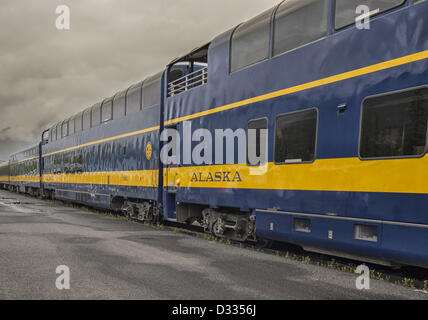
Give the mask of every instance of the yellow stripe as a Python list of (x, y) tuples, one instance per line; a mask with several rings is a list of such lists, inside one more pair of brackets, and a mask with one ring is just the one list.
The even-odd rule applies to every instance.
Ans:
[[(351, 71), (318, 80), (267, 94), (240, 101), (230, 104), (190, 115), (174, 119), (164, 122), (167, 125), (193, 119), (204, 116), (224, 111), (233, 109), (254, 103), (264, 101), (302, 91), (349, 79), (387, 69), (426, 59), (428, 58), (428, 50), (376, 64)], [(64, 152), (70, 151), (84, 147), (101, 143), (111, 141), (152, 131), (159, 130), (159, 126), (124, 134), (76, 146), (50, 153), (43, 155), (44, 157)]]
[(8, 182), (9, 178), (8, 176), (0, 176), (0, 182)]
[(158, 170), (145, 170), (143, 171), (123, 171), (101, 172), (89, 172), (77, 174), (49, 174), (43, 175), (43, 183), (83, 184), (109, 185), (122, 186), (154, 187), (158, 187)]
[[(181, 168), (170, 168), (165, 184), (188, 188), (228, 188), (251, 189), (290, 190), (335, 191), (368, 192), (403, 193), (413, 193), (428, 194), (428, 155), (423, 158), (387, 160), (363, 161), (358, 158), (351, 158), (318, 160), (311, 164), (282, 165), (268, 164), (266, 172), (260, 171), (264, 168), (255, 168), (244, 165), (227, 165)], [(229, 181), (224, 181), (224, 172), (230, 172)], [(215, 182), (216, 173), (222, 177), (222, 181)], [(214, 182), (208, 178), (210, 173)], [(235, 177), (237, 171), (240, 178)], [(199, 181), (201, 175), (203, 182)], [(194, 181), (196, 176), (198, 181)]]
[(40, 176), (36, 175), (38, 176), (11, 176), (10, 179), (11, 182), (40, 182)]
[[(282, 165), (268, 164), (265, 172), (260, 171), (264, 168), (256, 168), (245, 165), (224, 165), (172, 168), (164, 170), (165, 180), (165, 185), (183, 188), (224, 188), (284, 190), (338, 191), (428, 194), (428, 169), (428, 155), (422, 158), (385, 160), (363, 161), (357, 158), (329, 159), (318, 160), (311, 164)], [(133, 171), (48, 175), (43, 176), (43, 182), (60, 183), (69, 183), (153, 187), (158, 186), (158, 170), (149, 171)], [(220, 181), (215, 181), (216, 177), (220, 177)], [(208, 178), (211, 173), (212, 181)], [(195, 181), (195, 174), (198, 181)]]

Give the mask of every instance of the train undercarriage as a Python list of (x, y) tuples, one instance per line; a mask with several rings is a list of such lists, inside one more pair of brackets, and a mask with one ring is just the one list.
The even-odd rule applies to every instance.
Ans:
[[(203, 228), (204, 232), (212, 235), (216, 237), (241, 242), (250, 242), (259, 243), (262, 241), (256, 237), (255, 216), (248, 212), (242, 212), (235, 209), (229, 208), (212, 209), (205, 206), (197, 205), (193, 204), (177, 203), (177, 223), (189, 225), (194, 224)], [(138, 221), (156, 224), (163, 222), (163, 208), (157, 202), (152, 200), (126, 199), (120, 197), (111, 199), (111, 209), (115, 210), (127, 217)], [(34, 197), (42, 197), (41, 189), (26, 187), (22, 190), (17, 186), (8, 185), (10, 186), (2, 186), (13, 192), (24, 193)], [(52, 199), (56, 198), (54, 190), (44, 189), (44, 198)]]
[(162, 221), (162, 215), (161, 210), (154, 201), (146, 201), (140, 202), (129, 200), (125, 200), (121, 208), (122, 213), (129, 218), (144, 222), (148, 222), (156, 224)]
[(202, 226), (207, 233), (210, 233), (217, 237), (238, 241), (250, 241), (254, 242), (257, 241), (255, 230), (255, 216), (251, 215), (251, 213), (231, 213), (218, 211), (213, 209), (207, 208), (202, 211)]
[[(231, 209), (213, 209), (198, 205), (193, 204), (177, 203), (177, 223), (188, 225), (193, 225), (202, 227), (205, 233), (209, 233), (216, 237), (243, 242), (249, 241), (254, 242), (258, 241), (255, 231), (255, 217), (249, 212), (241, 212)], [(124, 215), (132, 219), (139, 221), (151, 223), (155, 224), (160, 223), (163, 219), (163, 208), (158, 205), (156, 201), (146, 201), (131, 199), (124, 199), (119, 203), (115, 204), (116, 208)]]

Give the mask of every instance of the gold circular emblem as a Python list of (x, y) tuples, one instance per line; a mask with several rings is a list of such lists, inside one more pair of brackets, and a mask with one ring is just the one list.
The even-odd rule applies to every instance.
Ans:
[(149, 141), (146, 145), (146, 156), (147, 160), (150, 160), (152, 156), (152, 151), (153, 151), (151, 142)]

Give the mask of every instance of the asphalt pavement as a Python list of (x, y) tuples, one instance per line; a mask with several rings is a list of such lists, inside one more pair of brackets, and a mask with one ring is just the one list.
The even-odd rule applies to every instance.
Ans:
[[(157, 229), (134, 222), (82, 209), (78, 209), (0, 190), (0, 299), (161, 299), (231, 300), (262, 299), (428, 299), (428, 293), (381, 281), (370, 280), (370, 290), (357, 290), (356, 285), (357, 275), (323, 267), (305, 264), (273, 255), (210, 241), (175, 232)], [(69, 282), (67, 278), (67, 268), (69, 272)]]

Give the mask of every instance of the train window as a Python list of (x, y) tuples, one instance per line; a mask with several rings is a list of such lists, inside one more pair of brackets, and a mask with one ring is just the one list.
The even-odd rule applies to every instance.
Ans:
[(78, 172), (82, 172), (83, 168), (83, 156), (82, 152), (77, 152), (75, 159), (75, 164), (77, 173)]
[(49, 144), (52, 140), (51, 139), (52, 135), (51, 137), (51, 129), (47, 129), (49, 130), (44, 133), (43, 132), (42, 141), (43, 145)]
[(143, 82), (142, 91), (142, 102), (143, 100), (142, 106), (143, 108), (152, 107), (150, 106), (158, 105), (160, 101), (160, 91), (162, 72), (148, 78)]
[(271, 9), (244, 23), (237, 27), (232, 36), (231, 43), (230, 72), (232, 73), (261, 61), (268, 59), (269, 55), (270, 40), (271, 20), (273, 9)]
[(377, 226), (363, 225), (354, 225), (354, 239), (368, 241), (374, 242), (378, 242), (378, 230)]
[[(50, 141), (53, 142), (54, 140), (54, 128), (51, 128), (50, 131), (49, 135), (50, 133)], [(55, 134), (56, 136), (56, 133)]]
[(311, 231), (311, 222), (309, 219), (303, 218), (294, 218), (293, 221), (293, 227), (295, 231), (302, 232), (310, 233)]
[(61, 128), (60, 124), (57, 124), (56, 127), (56, 140), (62, 139), (61, 138)]
[(76, 133), (82, 131), (83, 127), (83, 113), (79, 113), (79, 114), (75, 116), (74, 121), (75, 119), (75, 131)]
[(358, 16), (356, 12), (356, 8), (361, 5), (367, 6), (370, 10), (372, 16), (391, 9), (401, 5), (406, 1), (404, 0), (336, 0), (335, 17), (335, 28), (338, 29), (351, 25), (355, 23)]
[(284, 164), (305, 163), (315, 161), (318, 112), (315, 108), (307, 110), (290, 113), (278, 116), (276, 120), (275, 149), (275, 162), (278, 164)]
[(91, 109), (89, 108), (83, 112), (83, 130), (85, 130), (91, 128)]
[(142, 83), (139, 83), (129, 88), (126, 94), (126, 115), (128, 115), (132, 114), (141, 110), (142, 96), (142, 88), (141, 90)]
[(62, 124), (61, 128), (62, 134), (62, 138), (67, 137), (69, 134), (69, 123), (68, 121), (64, 121)]
[(278, 9), (275, 16), (274, 27), (273, 54), (278, 55), (299, 47), (319, 39), (327, 35), (328, 15), (329, 0), (292, 0), (290, 1), (285, 1)]
[(69, 135), (71, 135), (75, 133), (75, 118), (73, 117), (71, 118), (70, 118), (68, 126), (69, 131)]
[(91, 110), (91, 126), (92, 128), (100, 124), (101, 118), (101, 103), (98, 103), (94, 105)]
[(125, 116), (126, 98), (126, 90), (115, 95), (113, 102), (113, 119), (117, 119), (121, 118)]
[(268, 159), (267, 158), (268, 134), (267, 132), (268, 128), (268, 121), (265, 117), (265, 119), (261, 119), (253, 120), (248, 123), (247, 130), (247, 164), (257, 166), (266, 164)]
[(425, 87), (368, 98), (363, 103), (360, 145), (360, 154), (361, 158), (381, 158), (423, 156), (426, 150), (428, 109), (428, 87)]
[(101, 112), (101, 117), (102, 123), (108, 122), (108, 121), (112, 120), (112, 116), (113, 116), (112, 112), (113, 102), (112, 100), (108, 100), (108, 101), (103, 102)]

